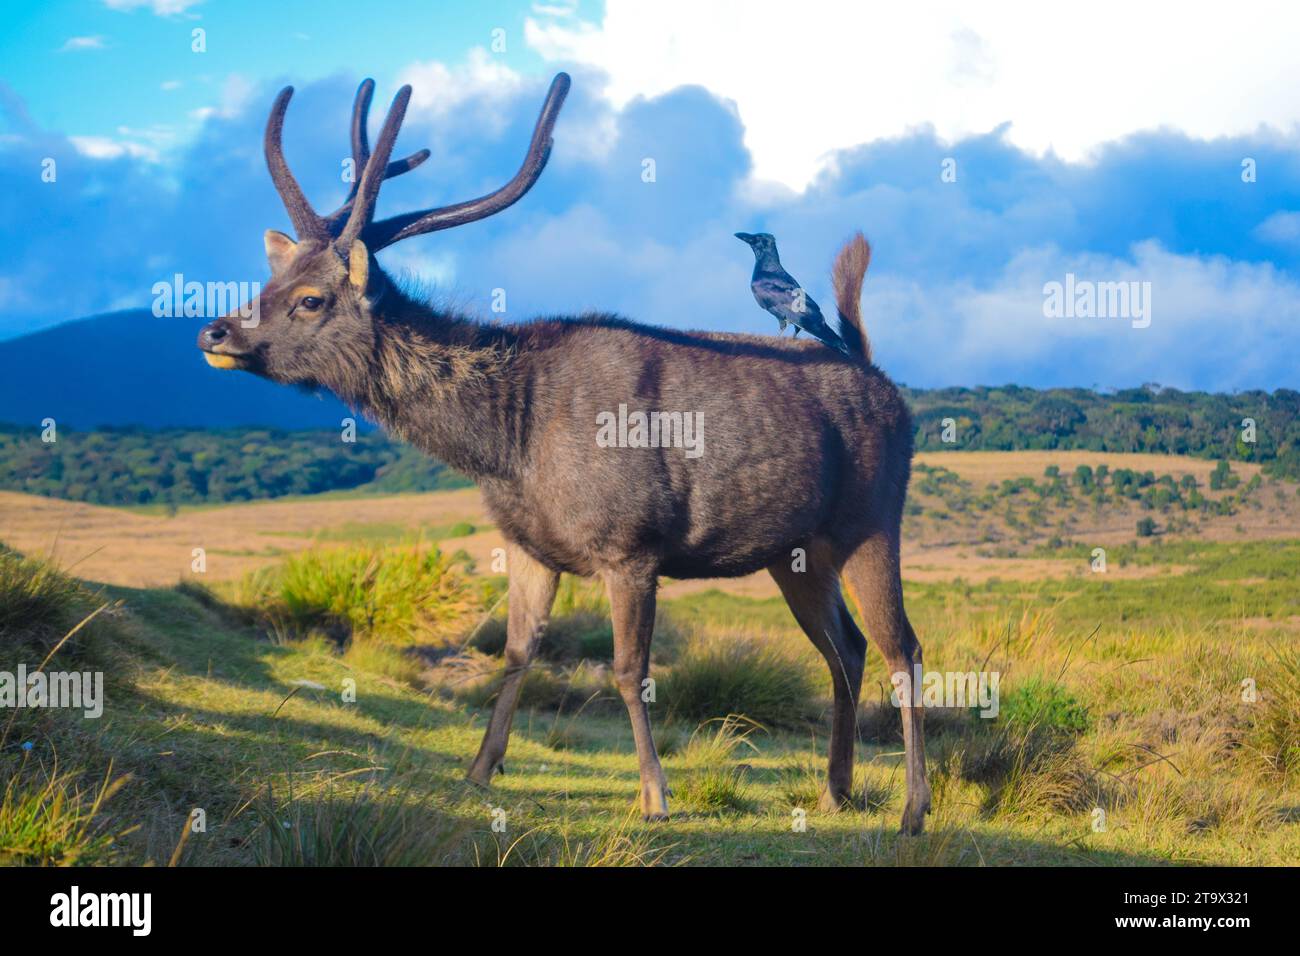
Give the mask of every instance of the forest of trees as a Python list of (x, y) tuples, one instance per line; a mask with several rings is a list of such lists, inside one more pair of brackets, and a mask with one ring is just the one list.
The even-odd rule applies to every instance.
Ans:
[(201, 430), (120, 428), (80, 432), (59, 428), (56, 442), (43, 442), (40, 428), (0, 425), (0, 488), (107, 505), (173, 505), (228, 502), (353, 489), (386, 493), (468, 486), (469, 480), (406, 445), (389, 440), (379, 433), (357, 434), (355, 442), (345, 442), (338, 431), (285, 431), (261, 429)]
[[(113, 505), (175, 505), (225, 502), (354, 489), (379, 493), (431, 490), (468, 485), (466, 478), (378, 432), (357, 435), (355, 442), (344, 442), (338, 432), (318, 431), (162, 429), (117, 428), (82, 432), (59, 429), (56, 442), (44, 442), (40, 426), (0, 425), (0, 489)], [(903, 389), (913, 409), (918, 450), (1086, 449), (1095, 451), (1169, 453), (1216, 459), (1262, 462), (1267, 473), (1300, 480), (1300, 393), (1289, 390), (1212, 394), (1146, 387), (1104, 394), (1082, 389), (1039, 390), (1011, 386), (996, 388)]]
[(1037, 390), (1015, 386), (996, 388), (952, 388), (926, 391), (903, 389), (913, 409), (918, 450), (989, 450), (1078, 449), (1096, 451), (1183, 454), (1195, 457), (1262, 462), (1266, 473), (1300, 480), (1300, 392), (1285, 389), (1221, 394), (1186, 392), (1153, 386), (1122, 390), (1107, 395), (1084, 389)]

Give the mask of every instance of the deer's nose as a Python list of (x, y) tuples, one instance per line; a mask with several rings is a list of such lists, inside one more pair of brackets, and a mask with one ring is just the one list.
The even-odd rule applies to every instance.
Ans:
[(210, 350), (224, 341), (229, 337), (230, 330), (227, 324), (222, 320), (214, 320), (208, 324), (200, 331), (198, 344), (200, 348)]

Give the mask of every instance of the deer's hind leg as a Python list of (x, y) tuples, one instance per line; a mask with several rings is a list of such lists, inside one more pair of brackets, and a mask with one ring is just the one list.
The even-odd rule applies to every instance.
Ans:
[(881, 533), (865, 541), (849, 558), (843, 571), (868, 633), (885, 658), (891, 676), (903, 674), (908, 677), (900, 692), (905, 755), (906, 802), (902, 819), (902, 833), (920, 834), (931, 801), (931, 794), (926, 775), (923, 732), (923, 708), (913, 705), (912, 684), (922, 665), (921, 647), (904, 611), (897, 535)]
[(651, 642), (655, 621), (657, 580), (653, 570), (630, 568), (607, 570), (603, 575), (610, 601), (614, 638), (614, 671), (619, 690), (629, 713), (639, 765), (641, 814), (645, 820), (663, 820), (668, 818), (668, 787), (653, 739), (643, 683), (649, 674)]
[(797, 622), (827, 662), (833, 681), (833, 712), (826, 787), (819, 802), (819, 809), (832, 813), (851, 801), (854, 754), (857, 735), (857, 705), (865, 662), (866, 640), (848, 612), (841, 592), (838, 567), (828, 546), (814, 545), (807, 548), (806, 569), (796, 571), (792, 561), (771, 565), (769, 571), (779, 586)]
[(505, 656), (506, 670), (481, 747), (467, 775), (470, 781), (487, 786), (494, 772), (502, 766), (512, 723), (523, 681), (544, 632), (557, 591), (559, 574), (545, 567), (515, 545), (507, 547), (508, 585), (508, 617)]

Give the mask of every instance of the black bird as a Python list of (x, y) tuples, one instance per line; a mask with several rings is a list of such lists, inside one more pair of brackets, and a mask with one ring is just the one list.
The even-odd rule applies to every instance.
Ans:
[(735, 236), (750, 245), (755, 255), (756, 262), (751, 281), (751, 289), (758, 304), (778, 319), (782, 333), (788, 324), (795, 326), (795, 337), (801, 329), (843, 354), (849, 355), (850, 351), (844, 342), (826, 322), (818, 305), (783, 268), (780, 262), (774, 237), (767, 233), (752, 234), (740, 232)]

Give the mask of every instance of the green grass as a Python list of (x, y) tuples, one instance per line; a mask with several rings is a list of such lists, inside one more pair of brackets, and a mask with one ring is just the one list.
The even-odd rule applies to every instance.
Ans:
[[(269, 635), (221, 596), (195, 590), (88, 589), (12, 554), (0, 554), (0, 643), (5, 666), (38, 664), (88, 613), (109, 605), (54, 653), (49, 666), (103, 667), (109, 704), (98, 722), (71, 711), (17, 710), (0, 750), (0, 840), (9, 861), (204, 865), (430, 863), (477, 865), (811, 864), (912, 865), (1280, 864), (1300, 859), (1295, 633), (1298, 543), (1203, 544), (1175, 555), (1187, 572), (1140, 579), (907, 585), (910, 615), (925, 646), (927, 670), (998, 670), (1003, 676), (1003, 714), (997, 721), (936, 710), (926, 716), (934, 807), (927, 834), (914, 840), (896, 835), (903, 794), (896, 711), (881, 702), (887, 685), (878, 654), (869, 655), (854, 802), (864, 809), (828, 815), (814, 809), (825, 774), (827, 677), (782, 604), (710, 593), (664, 602), (652, 717), (673, 797), (669, 824), (642, 824), (632, 811), (638, 787), (630, 727), (601, 656), (541, 660), (533, 669), (502, 774), (486, 792), (462, 780), (481, 738), (501, 659), (480, 651), (420, 656), (376, 638), (339, 644), (316, 633)], [(691, 717), (672, 712), (695, 655), (712, 662), (711, 688), (722, 670), (751, 682)], [(808, 664), (811, 684), (794, 695), (771, 695), (769, 654)], [(598, 590), (579, 582), (570, 587), (557, 619), (604, 612)], [(442, 619), (446, 636), (467, 636), (481, 618), (477, 599)], [(727, 715), (762, 713), (773, 699), (782, 718), (758, 730)], [(207, 829), (182, 837), (195, 810), (202, 809)], [(1253, 703), (1242, 696), (1245, 677), (1255, 682)], [(466, 575), (463, 583), (476, 595), (483, 580)]]
[(108, 776), (97, 785), (86, 787), (77, 773), (60, 772), (56, 766), (47, 770), (23, 759), (0, 793), (0, 865), (45, 866), (104, 865), (117, 862), (120, 856), (117, 843), (122, 835), (110, 832), (103, 810), (110, 799), (127, 782), (126, 778)]
[(736, 628), (705, 631), (696, 630), (658, 682), (657, 697), (673, 717), (690, 721), (720, 719), (735, 714), (768, 726), (795, 727), (815, 715), (820, 705), (822, 685), (826, 683), (824, 669), (805, 646), (776, 635), (755, 634)]
[(353, 637), (395, 644), (439, 643), (458, 633), (461, 619), (482, 609), (483, 590), (471, 580), (462, 562), (435, 549), (422, 550), (414, 546), (388, 549), (364, 545), (345, 548), (315, 550), (295, 553), (279, 565), (255, 572), (233, 589), (234, 601), (249, 617), (276, 634), (295, 639), (320, 631), (340, 641)]

